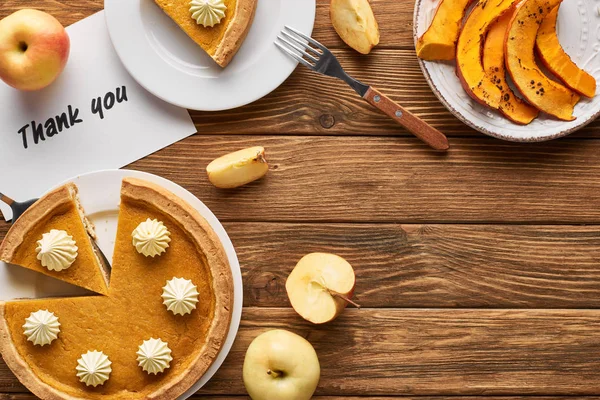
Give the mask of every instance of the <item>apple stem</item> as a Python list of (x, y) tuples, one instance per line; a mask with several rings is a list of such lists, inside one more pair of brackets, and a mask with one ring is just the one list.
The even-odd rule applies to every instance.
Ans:
[(267, 372), (268, 375), (272, 375), (274, 378), (278, 378), (280, 375), (281, 374), (276, 371), (272, 371), (271, 369), (268, 369)]
[(353, 301), (346, 296), (345, 296), (340, 293), (333, 290), (327, 288), (328, 292), (333, 296), (341, 298), (341, 299), (359, 309), (361, 308), (361, 305)]

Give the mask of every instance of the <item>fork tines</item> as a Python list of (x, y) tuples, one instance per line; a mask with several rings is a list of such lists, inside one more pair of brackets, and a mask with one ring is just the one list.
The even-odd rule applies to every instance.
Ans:
[[(328, 49), (319, 42), (291, 27), (285, 26), (280, 35), (276, 36), (279, 41), (275, 43), (280, 49), (304, 65), (309, 68), (314, 69), (320, 58)], [(315, 56), (311, 55), (307, 50), (311, 51)], [(312, 47), (311, 45), (315, 46), (316, 48)]]

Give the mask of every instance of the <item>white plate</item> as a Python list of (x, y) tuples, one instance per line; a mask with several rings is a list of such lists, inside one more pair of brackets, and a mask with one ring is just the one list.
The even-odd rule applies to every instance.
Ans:
[[(158, 176), (138, 171), (124, 170), (105, 170), (82, 175), (63, 182), (59, 186), (67, 182), (74, 182), (80, 190), (80, 200), (88, 216), (95, 225), (98, 238), (98, 244), (108, 259), (112, 260), (114, 243), (116, 235), (121, 182), (124, 177), (135, 177), (156, 183), (185, 200), (198, 211), (209, 223), (223, 244), (232, 271), (234, 286), (234, 303), (232, 319), (227, 338), (217, 358), (201, 379), (179, 398), (186, 399), (200, 389), (217, 371), (227, 356), (235, 339), (240, 323), (242, 310), (243, 290), (241, 271), (235, 250), (225, 230), (213, 213), (197, 198), (191, 193), (177, 184)], [(0, 262), (0, 300), (8, 300), (16, 298), (38, 298), (52, 296), (69, 296), (90, 293), (41, 274), (20, 267), (12, 266)]]
[(265, 96), (282, 84), (297, 66), (297, 62), (282, 54), (273, 43), (278, 33), (285, 25), (289, 25), (307, 34), (312, 34), (316, 10), (316, 0), (259, 0), (255, 18), (246, 40), (233, 60), (225, 69), (221, 68), (190, 39), (152, 0), (105, 0), (105, 15), (110, 36), (117, 53), (127, 70), (144, 88), (165, 101), (189, 109), (211, 111), (230, 109), (250, 103)]
[[(423, 72), (432, 90), (449, 111), (466, 124), (481, 132), (504, 140), (526, 142), (533, 142), (549, 140), (568, 135), (593, 121), (600, 113), (600, 95), (591, 100), (583, 98), (575, 108), (574, 115), (578, 118), (570, 122), (559, 121), (543, 114), (527, 126), (518, 125), (477, 103), (467, 95), (455, 73), (455, 64), (448, 62), (434, 62), (419, 60)], [(559, 38), (564, 49), (572, 58), (574, 62), (600, 80), (600, 2), (587, 0), (564, 0), (560, 8), (558, 24)], [(415, 38), (421, 36), (429, 27), (440, 0), (417, 0), (415, 7), (414, 22)]]

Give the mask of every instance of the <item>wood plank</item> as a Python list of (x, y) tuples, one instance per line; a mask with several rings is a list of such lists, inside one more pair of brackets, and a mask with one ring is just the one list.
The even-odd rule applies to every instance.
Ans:
[[(158, 174), (183, 185), (207, 204), (222, 221), (358, 222), (445, 223), (585, 223), (592, 224), (600, 222), (600, 167), (598, 161), (600, 143), (596, 141), (567, 140), (526, 146), (489, 140), (453, 139), (448, 154), (439, 154), (431, 151), (417, 139), (389, 138), (218, 136), (200, 136), (196, 135), (133, 164), (129, 167)], [(214, 188), (205, 177), (204, 167), (213, 159), (225, 153), (254, 145), (265, 145), (272, 169), (265, 179), (237, 190), (227, 191)]]
[[(216, 395), (240, 395), (245, 393), (241, 377), (244, 354), (251, 340), (263, 331), (273, 328), (289, 329), (307, 338), (315, 346), (322, 368), (321, 380), (317, 391), (318, 395), (354, 396), (447, 395), (597, 395), (600, 391), (600, 371), (597, 367), (600, 329), (600, 310), (452, 310), (376, 309), (348, 310), (335, 322), (322, 326), (309, 325), (289, 309), (263, 308), (245, 308), (242, 325), (232, 351), (220, 370), (201, 393)], [(0, 392), (13, 392), (25, 390), (0, 363)]]
[[(339, 135), (412, 136), (406, 130), (362, 100), (343, 82), (314, 73), (300, 66), (281, 87), (266, 97), (250, 105), (229, 111), (215, 112), (190, 111), (199, 132), (203, 134), (238, 134)], [(413, 50), (378, 50), (371, 54), (368, 59), (359, 58), (351, 50), (341, 49), (334, 51), (349, 74), (360, 80), (378, 88), (411, 111), (449, 136), (484, 136), (468, 127), (452, 115), (439, 101), (425, 81)], [(600, 120), (572, 135), (574, 137), (600, 137)]]
[[(131, 168), (158, 174), (184, 186), (207, 204), (222, 221), (328, 222), (427, 223), (479, 223), (600, 224), (600, 167), (597, 156), (600, 151), (600, 141), (566, 140), (525, 146), (488, 139), (483, 140), (453, 139), (448, 154), (442, 155), (431, 151), (417, 139), (399, 138), (329, 137), (215, 136), (195, 135), (132, 164)], [(218, 190), (209, 183), (204, 168), (213, 159), (225, 153), (253, 145), (264, 145), (272, 168), (265, 179), (236, 190)]]
[(355, 299), (364, 307), (418, 307), (571, 308), (600, 308), (600, 267), (597, 256), (600, 252), (600, 227), (546, 226), (414, 225), (238, 223), (227, 223), (225, 226), (237, 250), (243, 273), (245, 306), (289, 306), (284, 283), (298, 260), (307, 253), (318, 251), (332, 252), (346, 258), (354, 266), (357, 276)]
[[(244, 305), (248, 307), (290, 307), (284, 286), (286, 279), (298, 260), (307, 253), (317, 251), (333, 252), (346, 258), (354, 266), (357, 275), (356, 298), (364, 307), (445, 308), (455, 307), (466, 308), (600, 308), (600, 268), (597, 256), (600, 252), (600, 226), (523, 226), (355, 224), (310, 224), (229, 222), (225, 227), (235, 246), (241, 265), (244, 284)], [(0, 240), (4, 235), (7, 225), (3, 223), (0, 227)]]

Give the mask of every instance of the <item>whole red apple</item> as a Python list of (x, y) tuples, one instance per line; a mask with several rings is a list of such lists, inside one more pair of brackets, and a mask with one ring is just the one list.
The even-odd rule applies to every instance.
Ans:
[(0, 78), (9, 85), (17, 89), (31, 91), (41, 89), (49, 85), (58, 77), (65, 67), (70, 52), (70, 40), (64, 28), (56, 18), (42, 11), (31, 9), (22, 9), (0, 20)]

